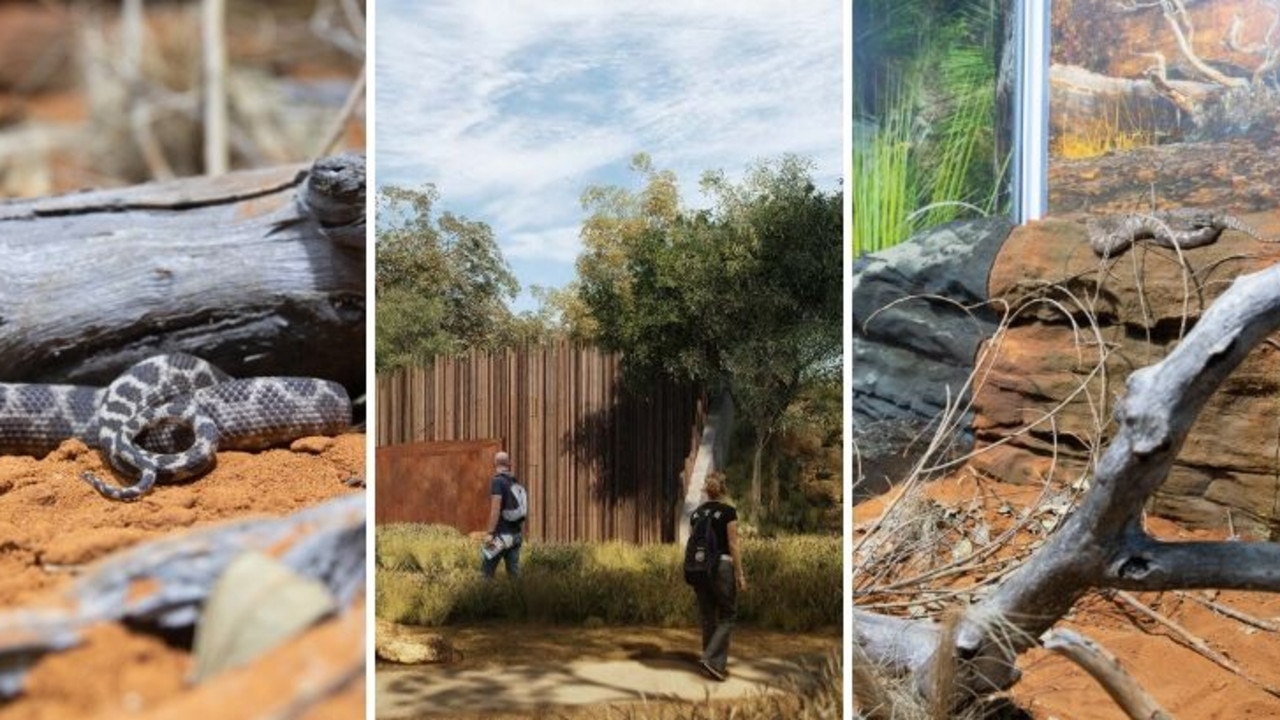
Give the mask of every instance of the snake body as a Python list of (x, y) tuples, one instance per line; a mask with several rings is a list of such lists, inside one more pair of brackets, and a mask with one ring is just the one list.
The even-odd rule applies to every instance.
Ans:
[(200, 475), (212, 466), (218, 449), (258, 450), (309, 435), (337, 435), (350, 425), (351, 406), (346, 390), (335, 382), (309, 378), (271, 377), (234, 379), (204, 360), (185, 354), (158, 355), (133, 365), (105, 388), (65, 385), (0, 383), (0, 454), (45, 454), (67, 438), (76, 437), (97, 448), (118, 472), (137, 479), (133, 486), (113, 486), (86, 471), (82, 477), (101, 494), (114, 500), (134, 500), (148, 493), (156, 482), (175, 481)]
[(1179, 208), (1143, 214), (1137, 213), (1088, 218), (1086, 225), (1091, 247), (1098, 256), (1106, 258), (1119, 256), (1137, 241), (1150, 240), (1160, 246), (1185, 250), (1210, 244), (1216, 241), (1225, 229), (1243, 232), (1259, 240), (1273, 242), (1239, 218), (1222, 211), (1187, 208)]

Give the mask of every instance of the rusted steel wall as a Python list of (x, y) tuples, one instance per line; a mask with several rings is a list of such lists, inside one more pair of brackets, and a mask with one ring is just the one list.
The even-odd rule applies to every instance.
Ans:
[[(526, 529), (532, 539), (658, 542), (674, 541), (677, 518), (704, 419), (705, 403), (696, 388), (668, 383), (657, 384), (642, 396), (623, 390), (618, 355), (564, 342), (442, 359), (430, 366), (378, 375), (376, 433), (378, 447), (407, 443), (498, 439), (512, 456), (515, 471), (530, 491), (531, 513)], [(392, 469), (386, 476), (379, 467), (376, 485), (402, 483)], [(482, 483), (473, 478), (464, 482), (483, 496)]]
[(466, 532), (485, 530), (489, 513), (488, 486), (494, 472), (493, 457), (502, 445), (498, 440), (434, 443), (426, 442), (401, 444), (379, 447), (376, 452), (375, 523), (420, 522), (450, 525)]

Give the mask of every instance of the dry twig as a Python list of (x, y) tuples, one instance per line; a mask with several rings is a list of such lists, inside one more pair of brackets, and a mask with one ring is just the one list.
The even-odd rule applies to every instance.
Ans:
[(1114, 597), (1173, 632), (1188, 647), (1212, 662), (1233, 673), (1271, 695), (1280, 698), (1280, 690), (1251, 676), (1248, 672), (1209, 646), (1207, 642), (1195, 635), (1175, 621), (1145, 604), (1126, 591), (1118, 590), (1114, 592)]
[(1099, 682), (1113, 700), (1134, 720), (1174, 720), (1171, 716), (1147, 693), (1121, 665), (1114, 655), (1087, 637), (1068, 629), (1053, 629), (1045, 637), (1043, 643), (1045, 648), (1063, 655), (1081, 667)]

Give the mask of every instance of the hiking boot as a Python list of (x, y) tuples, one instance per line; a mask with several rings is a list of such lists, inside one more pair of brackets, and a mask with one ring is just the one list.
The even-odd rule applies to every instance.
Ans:
[(705, 660), (700, 660), (700, 665), (706, 672), (709, 675), (717, 681), (725, 681), (727, 677), (726, 671), (717, 669), (704, 659)]

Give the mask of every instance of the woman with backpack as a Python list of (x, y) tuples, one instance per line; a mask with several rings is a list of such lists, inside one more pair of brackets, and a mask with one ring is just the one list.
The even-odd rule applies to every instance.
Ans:
[(723, 476), (717, 473), (706, 476), (704, 488), (707, 500), (690, 515), (691, 530), (689, 543), (686, 548), (685, 575), (696, 592), (702, 631), (702, 652), (700, 664), (708, 675), (721, 682), (727, 678), (727, 661), (731, 634), (736, 616), (738, 591), (746, 591), (747, 585), (743, 568), (737, 530), (737, 513), (734, 507), (721, 501), (725, 491)]

